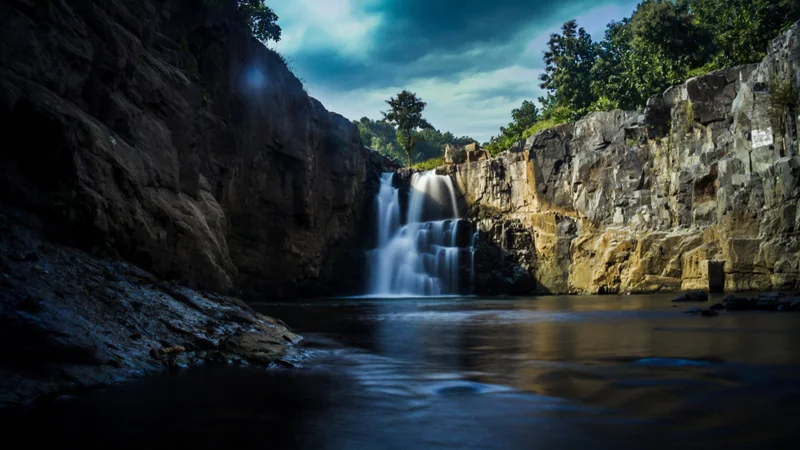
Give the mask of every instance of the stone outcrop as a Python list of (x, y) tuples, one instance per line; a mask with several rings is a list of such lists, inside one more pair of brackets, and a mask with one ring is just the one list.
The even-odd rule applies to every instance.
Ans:
[[(541, 132), (492, 159), (439, 168), (451, 174), (463, 196), (471, 219), (480, 231), (486, 255), (499, 254), (493, 261), (477, 264), (478, 291), (494, 292), (498, 283), (506, 283), (508, 291), (518, 291), (520, 277), (508, 277), (521, 268), (531, 276), (530, 292), (555, 293), (608, 293), (701, 290), (798, 289), (800, 278), (800, 210), (800, 150), (798, 138), (798, 89), (800, 85), (800, 23), (772, 43), (762, 63), (720, 71), (692, 79), (650, 99), (644, 111), (617, 111), (594, 113), (574, 124), (564, 124)], [(507, 268), (492, 275), (502, 260)]]
[(173, 283), (159, 280), (151, 274), (123, 261), (100, 260), (78, 250), (41, 240), (24, 227), (16, 224), (17, 214), (0, 214), (0, 390), (0, 408), (53, 398), (58, 395), (89, 387), (116, 382), (161, 370), (207, 364), (266, 365), (293, 365), (301, 355), (294, 345), (301, 340), (281, 322), (253, 311), (242, 300), (215, 294), (201, 293)]
[(152, 273), (193, 287), (256, 298), (352, 292), (361, 287), (360, 252), (353, 250), (375, 189), (382, 160), (362, 146), (357, 129), (343, 117), (326, 111), (320, 103), (310, 98), (279, 56), (259, 43), (236, 12), (236, 2), (203, 2), (199, 0), (47, 0), (13, 0), (0, 4), (0, 132), (5, 140), (0, 155), (0, 204), (30, 212), (28, 226), (69, 244), (116, 254)]

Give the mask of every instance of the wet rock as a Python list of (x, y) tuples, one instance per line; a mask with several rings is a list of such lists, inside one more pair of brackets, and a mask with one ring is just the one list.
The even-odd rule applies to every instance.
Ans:
[(762, 298), (756, 301), (755, 309), (761, 310), (772, 311), (777, 311), (780, 304), (777, 298), (768, 298), (766, 299)]
[(730, 295), (726, 296), (723, 302), (727, 311), (737, 311), (752, 310), (756, 309), (757, 305), (757, 300), (748, 298)]
[[(151, 274), (122, 261), (100, 260), (79, 251), (43, 241), (27, 229), (12, 225), (6, 233), (0, 234), (0, 266), (15, 280), (25, 275), (28, 281), (3, 289), (0, 296), (7, 299), (22, 298), (17, 304), (0, 305), (0, 333), (7, 342), (14, 342), (14, 346), (4, 350), (3, 369), (0, 373), (0, 408), (11, 403), (24, 403), (74, 387), (99, 385), (171, 367), (189, 367), (205, 360), (203, 352), (217, 352), (223, 359), (251, 358), (254, 363), (267, 365), (300, 339), (279, 321), (257, 313), (240, 300), (215, 294), (199, 292), (155, 279)], [(30, 262), (18, 261), (16, 257), (23, 248), (37, 248), (39, 266), (51, 268), (46, 272), (38, 272)], [(233, 354), (238, 348), (224, 344), (233, 336), (247, 334), (252, 345), (241, 347), (248, 356)], [(268, 346), (259, 349), (258, 342), (269, 342)]]
[(711, 309), (706, 309), (697, 307), (693, 307), (684, 311), (684, 313), (694, 315), (699, 315), (705, 317), (711, 317), (719, 315), (717, 312)]
[(708, 293), (701, 291), (690, 291), (673, 298), (671, 301), (674, 302), (699, 302), (708, 301)]

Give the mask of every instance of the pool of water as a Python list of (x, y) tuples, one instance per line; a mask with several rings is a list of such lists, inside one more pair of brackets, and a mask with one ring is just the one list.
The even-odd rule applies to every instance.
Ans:
[(630, 296), (611, 297), (459, 298), (425, 299), (338, 299), (255, 305), (262, 312), (278, 317), (306, 337), (297, 368), (264, 370), (255, 368), (207, 367), (154, 376), (77, 396), (38, 411), (19, 430), (35, 448), (146, 448), (371, 449), (587, 449), (695, 448), (755, 449), (796, 448), (800, 432), (795, 424), (800, 414), (800, 313), (726, 312), (711, 318), (681, 314), (690, 304), (673, 305), (669, 296)]

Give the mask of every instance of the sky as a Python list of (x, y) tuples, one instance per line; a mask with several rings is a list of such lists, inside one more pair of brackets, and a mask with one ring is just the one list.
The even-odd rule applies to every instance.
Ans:
[(630, 15), (640, 0), (270, 0), (267, 4), (277, 13), (282, 31), (282, 41), (269, 45), (286, 57), (295, 75), (302, 80), (310, 95), (321, 101), (328, 109), (355, 121), (364, 116), (378, 120), (386, 107), (385, 100), (405, 89), (414, 92), (427, 103), (424, 115), (435, 128), (484, 142), (510, 121), (511, 110), (526, 100), (535, 100), (543, 94), (537, 81), (544, 68), (542, 57), (550, 33), (556, 32), (565, 21), (575, 19), (596, 40), (601, 40), (607, 23)]

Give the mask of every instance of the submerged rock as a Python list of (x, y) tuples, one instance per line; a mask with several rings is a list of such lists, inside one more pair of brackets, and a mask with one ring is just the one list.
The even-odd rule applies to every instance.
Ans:
[(674, 302), (699, 302), (708, 301), (708, 293), (701, 291), (690, 291), (673, 298), (671, 301)]
[(698, 315), (705, 317), (711, 317), (719, 315), (717, 312), (711, 309), (705, 309), (697, 307), (691, 307), (683, 312), (687, 314)]

